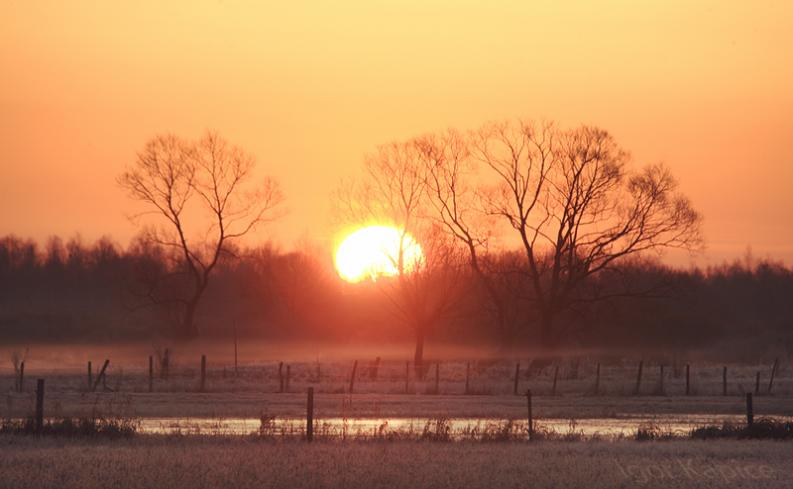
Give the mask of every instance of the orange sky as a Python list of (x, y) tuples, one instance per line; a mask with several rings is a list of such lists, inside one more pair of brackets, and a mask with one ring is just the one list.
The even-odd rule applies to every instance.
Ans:
[(163, 7), (159, 2), (65, 2), (5, 1), (0, 6), (0, 232), (42, 239), (51, 234), (83, 236), (87, 241), (108, 233), (124, 244), (136, 230), (124, 216), (132, 207), (114, 180), (148, 138), (164, 130), (192, 138), (211, 127), (256, 155), (261, 170), (281, 180), (290, 214), (268, 233), (288, 245), (304, 239), (324, 241), (334, 233), (329, 217), (329, 198), (340, 177), (355, 174), (365, 153), (382, 143), (445, 127), (472, 128), (487, 120), (520, 117), (555, 119), (565, 124), (590, 123), (609, 129), (639, 162), (666, 161), (704, 216), (708, 249), (699, 264), (740, 257), (750, 244), (755, 255), (793, 260), (793, 2), (666, 1), (650, 2), (486, 2), (358, 2), (296, 2), (191, 2)]

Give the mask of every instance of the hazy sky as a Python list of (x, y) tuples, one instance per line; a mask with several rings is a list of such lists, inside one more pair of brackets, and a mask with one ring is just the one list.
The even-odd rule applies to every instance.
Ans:
[(554, 119), (566, 125), (590, 122), (610, 130), (639, 163), (665, 161), (704, 216), (708, 251), (702, 262), (740, 257), (750, 244), (756, 256), (793, 259), (793, 2), (670, 1), (574, 2), (557, 1), (471, 2), (274, 2), (127, 2), (4, 1), (0, 3), (0, 232), (35, 237), (82, 235), (87, 241), (108, 233), (125, 245), (136, 229), (124, 216), (132, 206), (114, 180), (150, 136), (167, 130), (191, 138), (211, 127), (257, 156), (259, 170), (281, 180), (290, 214), (275, 227), (258, 233), (287, 243), (326, 239), (335, 232), (329, 220), (329, 199), (340, 177), (356, 173), (365, 154), (381, 143), (447, 127), (472, 128), (488, 120), (521, 117)]

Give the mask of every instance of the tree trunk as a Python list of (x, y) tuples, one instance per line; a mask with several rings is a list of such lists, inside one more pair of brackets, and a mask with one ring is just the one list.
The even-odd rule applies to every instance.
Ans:
[(415, 377), (418, 379), (423, 379), (424, 375), (423, 363), (424, 349), (425, 334), (424, 329), (421, 327), (416, 329), (416, 343), (414, 357), (414, 365)]
[(200, 296), (190, 300), (185, 306), (185, 310), (180, 327), (179, 336), (185, 339), (191, 339), (198, 336), (197, 326), (195, 322), (195, 314)]

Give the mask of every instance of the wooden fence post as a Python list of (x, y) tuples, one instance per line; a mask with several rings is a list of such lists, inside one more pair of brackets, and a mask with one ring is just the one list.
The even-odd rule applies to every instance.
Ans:
[(24, 377), (25, 363), (23, 360), (20, 364), (19, 374), (18, 385), (18, 392), (23, 392), (24, 390)]
[(314, 397), (314, 387), (308, 387), (307, 404), (306, 429), (307, 442), (311, 442), (313, 439), (313, 433)]
[(753, 423), (753, 406), (752, 393), (746, 393), (746, 407), (747, 423), (750, 428)]
[(200, 392), (205, 392), (206, 370), (206, 356), (202, 354), (201, 356), (200, 371)]
[(690, 395), (690, 364), (686, 364), (686, 372), (685, 376), (686, 380), (686, 387), (685, 394), (686, 396)]
[(594, 392), (595, 396), (599, 396), (600, 373), (601, 366), (599, 362), (598, 361), (596, 369), (596, 378)]
[(435, 387), (434, 392), (437, 396), (439, 393), (439, 362), (436, 362), (435, 367)]
[(760, 378), (761, 374), (759, 370), (756, 374), (755, 392), (755, 395), (759, 395), (760, 383)]
[(36, 433), (41, 433), (43, 428), (43, 415), (44, 393), (44, 386), (45, 382), (44, 379), (37, 379), (36, 401), (35, 422), (35, 427)]
[(772, 393), (773, 382), (778, 368), (778, 358), (775, 358), (770, 377), (770, 379), (768, 387), (768, 394)]
[(286, 392), (289, 392), (290, 388), (291, 374), (291, 366), (287, 363), (286, 370), (286, 375), (285, 388)]
[(235, 378), (238, 377), (238, 346), (237, 335), (236, 322), (235, 320), (233, 330), (234, 336), (233, 341), (234, 339), (234, 372)]
[(465, 391), (466, 396), (470, 392), (469, 388), (470, 384), (470, 362), (467, 362), (466, 367)]
[(640, 360), (638, 368), (637, 377), (634, 393), (634, 395), (639, 395), (640, 391), (641, 382), (643, 367), (643, 360)]
[(87, 363), (87, 389), (90, 390), (92, 386), (93, 382), (92, 365), (92, 361), (89, 360)]
[(283, 393), (284, 391), (284, 387), (283, 366), (283, 362), (279, 362), (278, 374), (279, 382), (279, 393)]
[(149, 365), (149, 373), (148, 386), (148, 390), (150, 393), (153, 392), (154, 367), (153, 364), (153, 356), (150, 355), (148, 359)]
[(660, 378), (659, 393), (660, 395), (664, 395), (664, 364), (660, 365)]
[(373, 381), (377, 381), (378, 377), (379, 367), (381, 360), (380, 356), (376, 357), (376, 358), (371, 371), (371, 375), (370, 376)]
[(532, 401), (532, 393), (529, 388), (526, 393), (527, 400), (528, 430), (528, 438), (530, 442), (533, 438), (533, 424)]
[(170, 366), (170, 350), (166, 347), (160, 361), (160, 370), (161, 368), (160, 377), (166, 380), (169, 378)]
[(410, 365), (410, 361), (406, 361), (406, 366), (405, 373), (406, 371), (405, 380), (405, 393), (406, 395), (409, 391), (409, 385), (410, 371), (409, 369)]
[(558, 363), (555, 367), (553, 380), (552, 391), (552, 396), (556, 396), (557, 388), (557, 381), (559, 369)]
[(516, 365), (514, 378), (513, 395), (518, 395), (519, 378), (520, 368), (520, 362), (517, 362)]
[(723, 396), (727, 396), (727, 368), (725, 365), (722, 372)]
[(353, 366), (350, 379), (349, 389), (349, 393), (352, 394), (354, 391), (354, 385), (356, 374), (358, 362), (359, 361), (355, 360)]
[(106, 374), (106, 370), (109, 364), (109, 359), (106, 359), (101, 369), (96, 378), (92, 387), (92, 391), (96, 391), (96, 387), (97, 388), (99, 383), (103, 380)]

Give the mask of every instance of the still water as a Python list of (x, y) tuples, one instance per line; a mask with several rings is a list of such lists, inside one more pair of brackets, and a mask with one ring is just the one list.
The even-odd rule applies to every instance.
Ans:
[[(391, 434), (420, 435), (424, 432), (434, 433), (445, 432), (452, 438), (478, 437), (483, 434), (508, 433), (515, 435), (526, 432), (527, 420), (518, 420), (483, 418), (391, 418), (322, 418), (314, 420), (314, 433), (327, 435), (369, 437)], [(579, 419), (542, 419), (534, 421), (535, 431), (551, 431), (558, 435), (574, 434), (587, 437), (598, 436), (605, 437), (634, 436), (639, 428), (655, 427), (663, 432), (685, 435), (694, 428), (706, 425), (720, 425), (724, 423), (745, 423), (745, 417), (737, 415), (708, 416), (704, 415), (670, 415), (665, 416)], [(138, 432), (145, 434), (193, 434), (227, 436), (232, 435), (266, 434), (275, 435), (297, 435), (305, 432), (306, 420), (302, 418), (189, 418), (139, 418)], [(792, 417), (774, 419), (790, 421)]]

